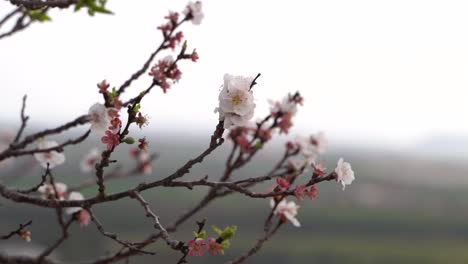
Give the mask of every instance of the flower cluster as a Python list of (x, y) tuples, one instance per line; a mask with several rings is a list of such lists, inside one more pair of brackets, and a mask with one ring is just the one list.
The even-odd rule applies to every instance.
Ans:
[(187, 242), (187, 254), (190, 256), (203, 256), (207, 250), (210, 255), (223, 254), (225, 249), (229, 248), (230, 244), (230, 240), (235, 234), (237, 230), (237, 226), (229, 226), (222, 230), (215, 226), (212, 226), (213, 230), (218, 236), (218, 238), (210, 237), (205, 240), (206, 235), (206, 231), (204, 230), (200, 232), (194, 232), (195, 238)]
[(253, 94), (251, 88), (254, 79), (251, 77), (234, 76), (229, 74), (224, 74), (224, 84), (219, 96), (219, 107), (215, 109), (215, 112), (219, 112), (219, 116), (220, 120), (224, 120), (224, 128), (227, 129), (233, 126), (245, 126), (254, 114), (255, 106)]
[(295, 115), (297, 111), (297, 104), (302, 105), (303, 99), (297, 91), (294, 95), (289, 94), (280, 101), (275, 101), (269, 100), (270, 105), (270, 109), (271, 115), (275, 118), (275, 122), (276, 122), (280, 130), (280, 134), (282, 133), (287, 134), (292, 126), (292, 119)]
[(180, 80), (182, 73), (178, 68), (177, 64), (170, 55), (163, 59), (158, 61), (158, 63), (154, 65), (151, 69), (149, 73), (162, 89), (164, 93), (175, 83)]

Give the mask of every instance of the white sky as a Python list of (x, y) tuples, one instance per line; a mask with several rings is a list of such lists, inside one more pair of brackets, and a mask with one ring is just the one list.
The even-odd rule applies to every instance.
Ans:
[[(255, 75), (259, 72), (263, 75), (255, 89), (258, 118), (268, 111), (266, 100), (280, 98), (288, 92), (301, 91), (305, 98), (305, 105), (295, 118), (296, 129), (292, 132), (314, 132), (321, 130), (336, 138), (351, 139), (357, 142), (410, 142), (431, 134), (450, 133), (468, 135), (468, 15), (468, 1), (395, 0), (391, 1), (357, 0), (298, 1), (204, 0), (205, 19), (200, 26), (185, 25), (183, 29), (190, 47), (196, 47), (201, 58), (197, 63), (182, 63), (183, 77), (180, 83), (164, 95), (159, 89), (144, 99), (143, 111), (151, 116), (151, 128), (165, 127), (201, 131), (211, 131), (217, 117), (213, 112), (224, 73)], [(105, 78), (117, 87), (144, 62), (161, 40), (160, 32), (155, 29), (169, 9), (176, 11), (182, 10), (186, 1), (165, 0), (129, 1), (109, 0), (109, 7), (116, 15), (88, 17), (84, 11), (74, 15), (70, 10), (52, 12), (53, 23), (38, 24), (12, 37), (0, 41), (0, 88), (2, 100), (1, 120), (17, 121), (22, 94), (29, 94), (28, 109), (33, 123), (46, 121), (54, 125), (86, 112), (91, 104), (101, 99), (97, 92), (96, 83)], [(149, 85), (150, 77), (145, 75), (142, 80), (134, 84), (129, 90), (133, 96)], [(10, 6), (3, 0), (0, 6), (1, 13)]]

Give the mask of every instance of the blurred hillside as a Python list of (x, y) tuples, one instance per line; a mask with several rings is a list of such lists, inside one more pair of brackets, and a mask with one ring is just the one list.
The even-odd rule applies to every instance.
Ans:
[[(330, 151), (324, 157), (328, 168), (333, 169), (339, 157), (343, 157), (352, 164), (357, 180), (343, 192), (337, 183), (331, 182), (319, 184), (319, 195), (318, 200), (302, 202), (298, 218), (304, 227), (299, 229), (289, 226), (280, 231), (277, 237), (265, 245), (261, 252), (246, 263), (319, 263), (323, 264), (388, 263), (468, 263), (468, 211), (464, 210), (468, 204), (468, 164), (459, 158), (451, 160), (450, 155), (430, 155), (430, 151), (424, 152), (424, 145), (416, 151), (388, 151), (384, 149), (372, 148), (341, 147), (332, 145)], [(190, 259), (190, 263), (222, 263), (245, 251), (262, 233), (263, 220), (268, 212), (268, 201), (261, 199), (249, 199), (241, 195), (234, 195), (218, 201), (185, 224), (174, 236), (179, 239), (190, 239), (195, 228), (195, 220), (207, 217), (209, 225), (224, 226), (234, 224), (238, 225), (238, 233), (225, 256), (194, 258)], [(150, 150), (160, 154), (160, 158), (155, 161), (152, 175), (108, 182), (107, 187), (110, 192), (121, 190), (142, 181), (151, 181), (168, 175), (190, 158), (201, 152), (208, 143), (208, 135), (188, 137), (179, 132), (150, 137)], [(53, 242), (59, 234), (53, 210), (42, 210), (29, 206), (19, 206), (0, 199), (0, 234), (16, 227), (17, 223), (32, 219), (33, 242), (27, 244), (16, 238), (7, 242), (0, 242), (0, 250), (35, 251)], [(145, 219), (141, 208), (132, 200), (125, 199), (118, 203), (96, 206), (95, 211), (110, 232), (114, 232), (129, 240), (140, 240), (152, 231), (150, 222)], [(92, 224), (82, 231), (79, 227), (72, 227), (72, 239), (66, 242), (57, 252), (56, 257), (68, 263), (89, 259), (119, 249), (117, 244), (99, 235)], [(165, 225), (197, 201), (207, 189), (199, 188), (192, 190), (172, 188), (151, 190), (143, 193)], [(93, 145), (102, 146), (94, 137), (76, 148), (66, 149), (67, 160), (65, 164), (55, 169), (56, 178), (72, 186), (92, 176), (82, 174), (79, 170), (79, 160)], [(282, 143), (266, 146), (253, 162), (234, 175), (236, 179), (263, 175), (282, 154)], [(24, 173), (25, 164), (36, 164), (24, 158), (16, 162), (23, 167), (4, 168), (0, 177), (13, 186), (29, 186), (39, 181), (41, 169), (34, 165)], [(195, 167), (187, 178), (199, 178), (207, 175), (211, 178), (219, 178), (231, 143), (226, 142), (221, 149), (217, 150), (202, 164)], [(150, 248), (165, 258), (161, 263), (176, 263), (176, 257), (160, 243)], [(131, 165), (125, 146), (119, 149), (116, 157), (121, 164)], [(131, 263), (154, 263), (152, 257), (138, 257)], [(83, 191), (86, 197), (91, 197), (97, 192), (94, 186)], [(270, 185), (263, 185), (258, 188), (265, 191)]]

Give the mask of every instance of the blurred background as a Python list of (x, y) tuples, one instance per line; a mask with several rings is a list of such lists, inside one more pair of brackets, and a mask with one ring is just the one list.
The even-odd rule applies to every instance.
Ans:
[[(314, 202), (302, 201), (298, 218), (302, 225), (300, 229), (288, 225), (254, 257), (247, 263), (468, 263), (468, 163), (468, 111), (466, 103), (468, 80), (467, 1), (363, 1), (217, 1), (203, 1), (205, 18), (200, 26), (186, 25), (182, 28), (190, 49), (195, 47), (200, 55), (198, 63), (184, 63), (179, 66), (183, 72), (181, 81), (166, 94), (157, 89), (144, 100), (141, 111), (150, 115), (150, 124), (142, 130), (134, 129), (134, 134), (148, 136), (151, 151), (161, 155), (154, 163), (153, 174), (108, 183), (109, 191), (118, 191), (142, 181), (151, 181), (165, 176), (205, 149), (217, 120), (214, 110), (224, 73), (256, 76), (262, 74), (254, 91), (257, 104), (255, 118), (261, 118), (268, 113), (267, 99), (279, 99), (289, 92), (300, 91), (306, 100), (294, 120), (294, 127), (287, 136), (277, 136), (249, 165), (234, 175), (238, 178), (264, 175), (281, 156), (284, 143), (294, 137), (323, 131), (329, 138), (329, 152), (323, 157), (329, 169), (335, 168), (338, 157), (343, 157), (352, 164), (357, 180), (343, 192), (338, 184), (331, 182), (319, 185), (319, 196)], [(90, 17), (84, 12), (74, 13), (70, 10), (52, 10), (53, 22), (33, 25), (25, 31), (0, 41), (0, 90), (3, 99), (0, 114), (1, 130), (14, 132), (19, 126), (19, 113), (22, 95), (28, 94), (27, 114), (31, 117), (27, 133), (59, 125), (87, 112), (91, 105), (102, 100), (95, 85), (103, 79), (117, 87), (140, 67), (162, 38), (157, 30), (168, 10), (182, 11), (186, 1), (111, 1), (108, 6), (116, 15)], [(190, 263), (223, 263), (248, 249), (263, 232), (263, 221), (269, 210), (268, 201), (236, 195), (217, 201), (185, 224), (174, 236), (180, 240), (190, 239), (197, 220), (207, 217), (209, 225), (238, 225), (238, 232), (225, 256), (190, 258)], [(54, 212), (23, 205), (19, 206), (0, 199), (0, 235), (17, 227), (17, 223), (32, 219), (33, 242), (27, 244), (18, 238), (0, 242), (0, 250), (36, 253), (54, 241), (59, 234)], [(151, 226), (134, 200), (124, 200), (118, 203), (99, 206), (94, 209), (108, 230), (128, 240), (140, 240), (150, 233)], [(57, 250), (54, 257), (67, 263), (90, 259), (120, 249), (116, 243), (99, 235), (92, 223), (87, 229), (71, 228), (72, 238)], [(172, 189), (143, 192), (165, 225), (196, 202), (207, 190)], [(72, 186), (93, 176), (80, 172), (80, 161), (93, 145), (104, 149), (97, 135), (92, 135), (86, 142), (75, 148), (66, 149), (67, 162), (53, 170), (56, 178)], [(1, 180), (12, 186), (30, 186), (39, 181), (42, 170), (31, 158), (22, 158), (0, 169)], [(208, 175), (215, 178), (221, 173), (231, 145), (228, 141), (204, 163), (195, 167), (188, 178)], [(148, 85), (151, 77), (144, 76), (129, 88), (124, 100), (135, 96)], [(178, 258), (161, 243), (151, 248), (164, 258), (161, 263), (175, 263)], [(122, 164), (132, 165), (126, 145), (115, 155)], [(51, 139), (62, 140), (79, 135), (85, 128), (81, 128)], [(4, 1), (0, 3), (0, 14), (9, 12), (13, 7)], [(132, 263), (151, 263), (155, 258), (138, 257)], [(96, 193), (96, 188), (90, 187), (82, 192), (89, 198)]]

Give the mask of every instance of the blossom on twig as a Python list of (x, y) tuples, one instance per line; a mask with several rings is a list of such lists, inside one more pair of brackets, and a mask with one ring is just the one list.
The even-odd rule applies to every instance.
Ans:
[[(54, 151), (34, 153), (34, 156), (41, 166), (45, 168), (49, 167), (49, 169), (51, 169), (55, 167), (64, 163), (66, 159), (64, 153), (60, 152), (53, 150)], [(58, 146), (58, 143), (55, 141), (40, 141), (38, 144), (38, 149), (48, 149), (53, 148)]]
[[(301, 226), (299, 221), (297, 220), (296, 215), (298, 214), (298, 210), (299, 206), (293, 201), (289, 201), (289, 203), (286, 199), (282, 199), (279, 203), (274, 211), (274, 214), (280, 217), (283, 221), (287, 222), (291, 222), (294, 226), (299, 227)], [(274, 199), (270, 199), (270, 205), (273, 209), (275, 205), (275, 203)]]

